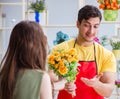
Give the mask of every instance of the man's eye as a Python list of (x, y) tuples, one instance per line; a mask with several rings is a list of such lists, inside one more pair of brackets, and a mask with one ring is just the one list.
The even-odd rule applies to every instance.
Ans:
[(94, 26), (94, 28), (99, 28), (99, 25), (95, 25), (97, 26)]
[(88, 24), (84, 24), (85, 27), (90, 27), (90, 25)]

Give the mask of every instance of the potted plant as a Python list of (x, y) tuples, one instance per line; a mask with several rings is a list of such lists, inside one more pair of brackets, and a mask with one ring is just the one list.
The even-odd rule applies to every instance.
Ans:
[(115, 81), (115, 84), (117, 88), (116, 89), (117, 95), (120, 95), (120, 79), (119, 79)]
[(119, 58), (120, 60), (120, 37), (119, 36), (117, 37), (112, 37), (110, 40), (110, 44), (112, 47), (112, 51), (117, 59)]
[(69, 34), (66, 34), (61, 31), (60, 31), (56, 33), (56, 40), (53, 41), (53, 44), (56, 45), (61, 43), (70, 39), (68, 35)]
[(118, 9), (120, 8), (119, 5), (120, 4), (119, 0), (97, 0), (97, 1), (100, 5), (99, 4), (99, 8), (103, 10), (104, 12), (103, 11), (104, 19), (107, 21), (116, 21), (116, 20), (118, 16)]
[(35, 21), (39, 23), (40, 19), (39, 21), (40, 14), (39, 13), (44, 11), (46, 9), (45, 4), (45, 0), (36, 0), (36, 2), (32, 2), (30, 5), (30, 9), (32, 9), (35, 13)]
[(36, 0), (36, 2), (32, 2), (30, 5), (30, 9), (31, 9), (36, 12), (43, 12), (44, 11), (46, 7), (45, 6), (45, 0)]

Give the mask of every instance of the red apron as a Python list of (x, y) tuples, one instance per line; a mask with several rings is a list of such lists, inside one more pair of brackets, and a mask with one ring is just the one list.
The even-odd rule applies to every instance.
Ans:
[[(80, 61), (78, 62), (82, 65), (80, 66), (78, 66), (78, 70), (80, 70), (80, 71), (76, 77), (76, 79), (75, 83), (77, 88), (76, 89), (76, 96), (73, 98), (71, 97), (73, 96), (66, 91), (64, 90), (59, 91), (58, 97), (57, 99), (103, 99), (105, 98), (101, 96), (96, 93), (94, 89), (84, 84), (80, 79), (82, 77), (84, 77), (89, 78), (89, 79), (94, 77), (97, 73), (97, 66), (96, 61), (96, 57), (94, 54), (95, 58), (95, 60), (91, 61)], [(94, 46), (94, 53), (95, 55), (95, 44)]]

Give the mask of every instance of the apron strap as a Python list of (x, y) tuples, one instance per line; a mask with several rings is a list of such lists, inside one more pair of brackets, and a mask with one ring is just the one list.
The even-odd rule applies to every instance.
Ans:
[(96, 67), (96, 74), (98, 74), (98, 67), (96, 57), (96, 52), (95, 43), (93, 41), (94, 49), (94, 56)]
[[(96, 52), (95, 43), (93, 41), (94, 49), (94, 56), (96, 67), (96, 74), (98, 74), (98, 67), (96, 57)], [(76, 38), (73, 46), (74, 49), (77, 41), (77, 40)]]

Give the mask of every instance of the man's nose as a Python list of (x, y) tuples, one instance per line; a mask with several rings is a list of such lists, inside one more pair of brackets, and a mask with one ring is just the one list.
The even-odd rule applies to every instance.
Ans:
[(94, 33), (94, 28), (92, 27), (90, 27), (89, 30), (90, 33)]

